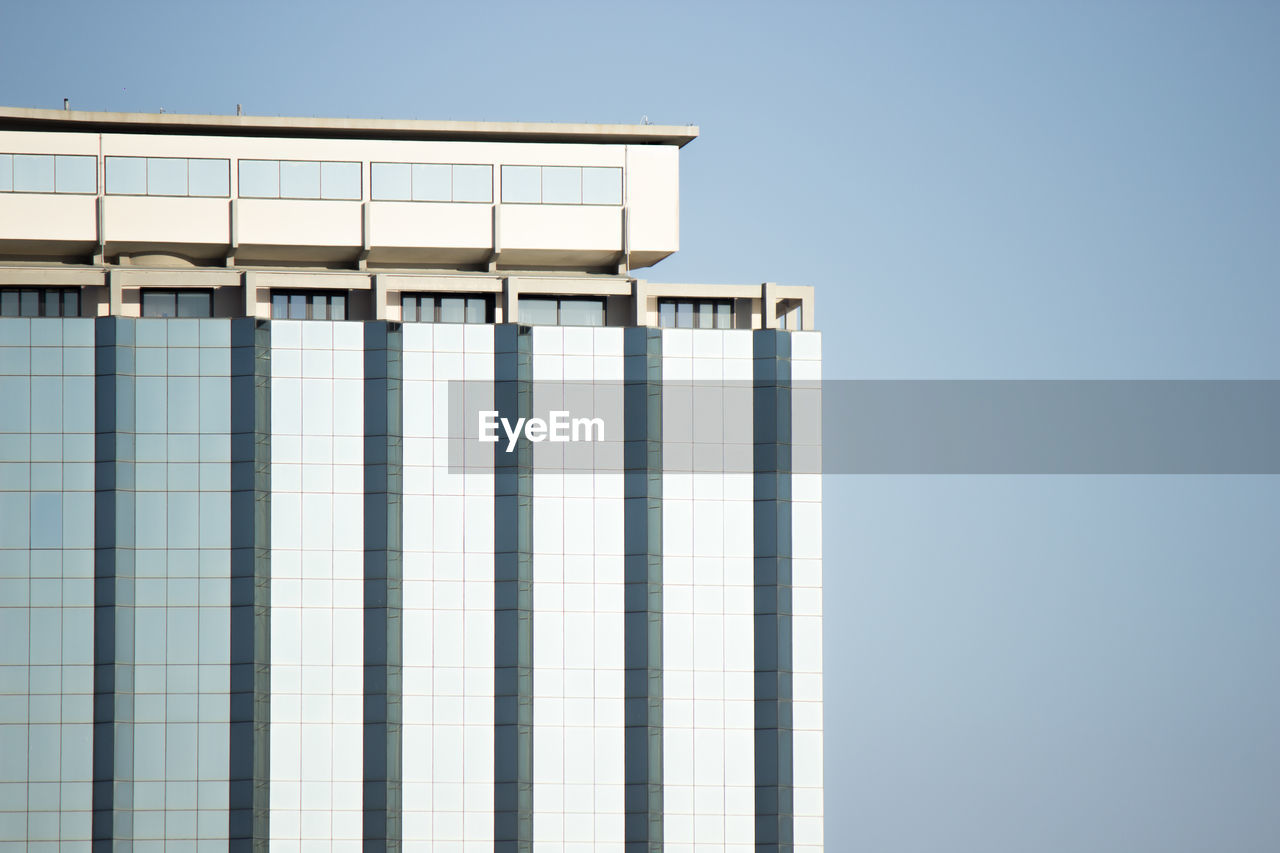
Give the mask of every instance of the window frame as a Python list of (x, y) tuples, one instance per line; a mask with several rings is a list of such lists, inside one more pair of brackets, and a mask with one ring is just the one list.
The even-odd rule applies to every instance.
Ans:
[[(658, 310), (658, 328), (685, 328), (697, 330), (731, 330), (735, 328), (735, 311), (733, 298), (669, 297), (659, 297), (657, 302)], [(699, 326), (700, 307), (710, 305), (712, 310), (712, 326)], [(693, 312), (693, 324), (689, 326), (679, 326), (680, 307), (688, 306)], [(666, 305), (674, 308), (676, 323), (671, 326), (663, 322), (663, 309)], [(728, 326), (718, 325), (719, 307), (728, 307)]]
[[(0, 316), (7, 319), (36, 318), (78, 318), (83, 316), (84, 300), (80, 287), (44, 287), (15, 285), (0, 287)], [(22, 296), (25, 292), (37, 294), (36, 314), (24, 314), (21, 310)], [(19, 313), (11, 314), (4, 312), (5, 294), (17, 294)], [(60, 312), (56, 314), (47, 313), (48, 298), (49, 294), (57, 294)], [(66, 313), (66, 304), (68, 296), (74, 296), (76, 301), (76, 312), (71, 314)]]
[[(351, 306), (351, 290), (338, 288), (325, 289), (272, 288), (270, 292), (271, 300), (271, 320), (281, 320), (335, 322), (344, 322), (349, 319)], [(277, 316), (275, 309), (277, 297), (286, 298), (286, 311), (292, 303), (292, 298), (301, 296), (306, 300), (306, 317)], [(343, 298), (343, 318), (333, 318), (332, 300), (336, 295)], [(316, 299), (324, 296), (326, 317), (315, 317)]]
[[(139, 310), (141, 319), (210, 319), (215, 317), (215, 294), (213, 288), (186, 288), (144, 287), (139, 290)], [(184, 294), (192, 294), (207, 295), (209, 302), (208, 314), (189, 317), (180, 314), (178, 310), (178, 297)], [(174, 312), (173, 316), (155, 315), (147, 315), (145, 307), (148, 295), (154, 298), (165, 294), (172, 294), (174, 298)]]
[[(269, 200), (323, 201), (360, 202), (365, 200), (365, 161), (304, 159), (292, 158), (236, 158), (236, 197), (244, 199)], [(319, 169), (319, 196), (287, 196), (282, 194), (280, 171), (280, 166), (285, 163), (316, 163)], [(241, 187), (241, 166), (245, 162), (268, 163), (275, 163), (277, 168), (277, 195), (245, 195)], [(359, 191), (355, 197), (330, 198), (324, 195), (324, 164), (357, 165), (359, 172)]]
[[(103, 194), (115, 197), (183, 198), (229, 199), (231, 195), (231, 157), (179, 157), (140, 155), (106, 155), (103, 159)], [(193, 160), (221, 161), (227, 163), (227, 192), (220, 195), (194, 194), (190, 193), (190, 162)], [(149, 160), (182, 160), (186, 163), (187, 181), (187, 191), (183, 194), (163, 194), (150, 192), (150, 173)], [(112, 192), (107, 189), (107, 173), (110, 160), (144, 160), (144, 193), (119, 192)]]
[[(554, 300), (556, 304), (556, 320), (555, 324), (527, 323), (522, 319), (518, 319), (518, 325), (553, 325), (557, 327), (596, 328), (607, 326), (608, 314), (607, 296), (575, 295), (566, 295), (531, 293), (518, 296), (517, 313), (520, 318), (519, 303), (526, 299), (533, 300)], [(600, 324), (564, 324), (563, 319), (563, 306), (565, 302), (580, 303), (599, 303), (601, 311), (600, 316), (601, 320)]]
[[(583, 207), (616, 208), (625, 206), (626, 198), (625, 186), (626, 170), (624, 166), (593, 166), (564, 164), (510, 163), (502, 163), (499, 169), (516, 168), (535, 168), (539, 170), (539, 197), (537, 201), (522, 201), (508, 200), (505, 193), (506, 187), (505, 178), (502, 182), (502, 204), (530, 205), (546, 205), (570, 207)], [(545, 202), (545, 181), (542, 170), (549, 168), (554, 169), (579, 169), (579, 202)], [(590, 202), (583, 200), (584, 169), (606, 169), (615, 170), (619, 172), (618, 202)]]
[[(471, 204), (494, 204), (494, 163), (458, 163), (424, 162), (370, 161), (369, 201), (392, 202)], [(418, 199), (413, 197), (413, 170), (414, 166), (447, 166), (450, 170), (450, 196), (448, 200), (440, 199)], [(374, 170), (375, 166), (405, 166), (409, 168), (409, 198), (378, 198), (374, 185)], [(456, 199), (456, 180), (454, 170), (459, 167), (485, 167), (489, 169), (489, 196), (487, 200)]]
[[(98, 195), (99, 185), (105, 183), (104, 176), (99, 172), (98, 156), (93, 154), (28, 152), (0, 152), (0, 157), (9, 157), (9, 189), (0, 189), (0, 193), (7, 193), (33, 195), (48, 195), (52, 194), (65, 195), (94, 196)], [(19, 156), (42, 157), (53, 157), (53, 188), (49, 190), (28, 190), (15, 188), (15, 176), (13, 158)], [(94, 163), (94, 188), (90, 190), (57, 190), (57, 176), (58, 158), (77, 157), (92, 159)]]
[[(496, 299), (493, 293), (434, 291), (401, 291), (401, 323), (426, 323), (450, 325), (475, 325), (492, 324), (494, 320)], [(442, 307), (441, 302), (442, 298), (460, 298), (464, 300), (464, 319), (460, 322), (441, 319)], [(411, 320), (405, 318), (405, 301), (410, 298), (420, 300), (424, 298), (433, 298), (432, 312), (434, 319), (426, 320), (420, 318), (421, 304), (416, 304), (414, 310), (419, 316)], [(465, 319), (467, 307), (465, 301), (479, 298), (484, 303), (485, 317), (482, 321), (470, 321)]]

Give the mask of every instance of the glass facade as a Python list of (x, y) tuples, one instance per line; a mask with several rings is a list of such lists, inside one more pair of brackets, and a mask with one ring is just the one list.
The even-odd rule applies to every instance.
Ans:
[[(0, 795), (0, 850), (112, 849), (271, 850), (462, 849), (820, 851), (822, 843), (821, 475), (790, 473), (788, 447), (818, 443), (813, 424), (795, 416), (793, 383), (821, 378), (816, 332), (342, 321), (326, 303), (325, 320), (0, 317)], [(458, 380), (488, 388), (480, 405), (512, 416), (559, 407), (626, 425), (613, 449), (521, 441), (519, 450), (451, 467), (447, 448)]]

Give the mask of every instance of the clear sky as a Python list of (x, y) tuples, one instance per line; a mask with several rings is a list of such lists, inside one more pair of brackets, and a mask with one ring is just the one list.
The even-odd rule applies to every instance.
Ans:
[[(1257, 2), (1149, 2), (617, 3), (11, 3), (1, 19), (0, 102), (10, 105), (114, 110), (298, 115), (699, 124), (703, 132), (682, 157), (682, 251), (647, 274), (651, 280), (814, 284), (829, 378), (1280, 378), (1280, 4)], [(947, 477), (831, 476), (826, 485), (827, 841), (830, 850), (1044, 853), (1280, 850), (1280, 488), (1275, 477)]]

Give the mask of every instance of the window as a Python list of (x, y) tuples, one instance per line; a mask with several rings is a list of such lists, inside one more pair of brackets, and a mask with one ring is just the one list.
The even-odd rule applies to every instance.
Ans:
[(78, 317), (80, 313), (80, 295), (78, 289), (51, 288), (8, 288), (0, 290), (0, 317)]
[(622, 169), (616, 167), (532, 166), (502, 166), (502, 199), (503, 203), (618, 205), (622, 204)]
[(201, 158), (139, 157), (120, 157), (106, 157), (106, 193), (116, 195), (140, 195), (186, 197), (229, 197), (229, 160)]
[(347, 291), (284, 291), (272, 290), (272, 319), (312, 320), (346, 320), (348, 296)]
[(603, 326), (605, 318), (605, 299), (601, 297), (528, 296), (519, 298), (519, 323), (527, 325), (598, 326)]
[(11, 192), (91, 194), (97, 193), (97, 157), (88, 155), (23, 154), (0, 154), (0, 191)]
[(141, 312), (143, 318), (212, 318), (212, 291), (203, 289), (158, 290), (146, 289), (141, 292)]
[(371, 168), (371, 192), (373, 200), (383, 200), (491, 203), (492, 199), (492, 165), (383, 163), (372, 163)]
[(272, 160), (239, 160), (239, 196), (243, 198), (276, 198), (340, 200), (360, 200), (362, 196), (361, 167), (360, 162)]
[(733, 329), (732, 300), (672, 299), (663, 298), (658, 300), (659, 310), (659, 327), (714, 329)]
[(489, 295), (452, 294), (448, 293), (426, 294), (404, 293), (402, 297), (402, 322), (469, 323), (491, 323), (493, 315), (493, 297)]

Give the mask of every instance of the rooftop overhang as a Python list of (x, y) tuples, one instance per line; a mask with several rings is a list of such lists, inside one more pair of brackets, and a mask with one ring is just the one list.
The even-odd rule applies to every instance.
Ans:
[(67, 131), (102, 133), (130, 133), (368, 139), (495, 141), (671, 145), (682, 147), (700, 135), (698, 126), (551, 123), (535, 122), (485, 122), (385, 119), (202, 115), (157, 113), (130, 113), (0, 107), (0, 130)]

